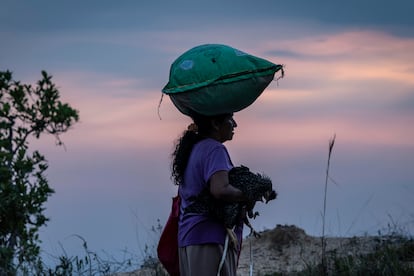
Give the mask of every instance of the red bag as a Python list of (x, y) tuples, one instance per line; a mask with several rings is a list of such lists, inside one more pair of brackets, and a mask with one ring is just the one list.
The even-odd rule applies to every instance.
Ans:
[(180, 276), (179, 269), (178, 242), (178, 225), (180, 210), (180, 199), (179, 195), (172, 198), (172, 207), (170, 215), (167, 221), (161, 234), (157, 249), (158, 258), (164, 267), (171, 276)]

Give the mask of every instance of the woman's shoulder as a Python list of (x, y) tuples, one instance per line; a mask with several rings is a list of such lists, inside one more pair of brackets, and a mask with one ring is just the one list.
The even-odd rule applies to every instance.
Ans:
[(194, 147), (193, 151), (193, 155), (197, 156), (202, 159), (216, 158), (218, 157), (223, 159), (224, 160), (228, 160), (228, 162), (232, 164), (230, 156), (227, 149), (224, 145), (224, 144), (218, 141), (213, 139), (208, 138), (201, 141)]
[(198, 142), (195, 146), (200, 150), (211, 150), (218, 149), (220, 148), (225, 149), (225, 146), (220, 142), (214, 139), (210, 138), (206, 138)]

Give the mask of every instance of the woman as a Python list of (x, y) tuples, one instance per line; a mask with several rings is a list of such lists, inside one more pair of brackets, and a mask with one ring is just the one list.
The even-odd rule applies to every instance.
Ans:
[[(229, 184), (228, 172), (233, 166), (228, 153), (223, 143), (233, 138), (234, 130), (237, 126), (232, 113), (208, 117), (199, 115), (192, 116), (194, 123), (187, 129), (179, 140), (173, 153), (172, 174), (175, 184), (179, 185), (179, 194), (181, 198), (180, 216), (178, 240), (180, 265), (180, 272), (182, 276), (189, 275), (204, 276), (217, 275), (221, 259), (223, 255), (226, 236), (226, 229), (222, 223), (204, 213), (186, 213), (185, 209), (193, 202), (196, 196), (206, 189), (218, 200), (234, 202), (241, 202), (246, 200), (241, 191)], [(240, 249), (230, 246), (225, 257), (224, 264), (220, 271), (220, 275), (236, 275), (237, 257)], [(243, 227), (242, 221), (235, 230), (240, 246)]]

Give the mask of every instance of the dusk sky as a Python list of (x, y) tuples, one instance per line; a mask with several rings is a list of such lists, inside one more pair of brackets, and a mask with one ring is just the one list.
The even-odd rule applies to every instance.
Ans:
[(117, 256), (124, 249), (140, 255), (146, 243), (152, 245), (156, 242), (150, 226), (165, 222), (170, 210), (171, 200), (177, 189), (170, 179), (170, 157), (175, 141), (191, 121), (180, 113), (166, 95), (158, 109), (162, 89), (167, 82), (171, 63), (181, 54), (194, 46), (211, 43), (225, 44), (251, 54), (285, 66), (285, 77), (271, 83), (255, 103), (234, 115), (238, 124), (233, 140), (225, 143), (235, 165), (243, 164), (272, 178), (279, 199), (266, 205), (256, 204), (261, 216), (252, 222), (257, 230), (273, 229), (277, 224), (295, 224), (311, 235), (321, 235), (325, 176), (329, 141), (336, 133), (336, 141), (332, 154), (327, 199), (326, 234), (346, 236), (372, 234), (395, 227), (412, 235), (414, 231), (414, 32), (414, 1), (355, 1), (272, 1), (268, 0), (246, 1), (17, 1), (0, 0), (0, 70), (11, 70), (15, 80), (33, 84), (41, 78), (41, 69), (51, 74), (60, 91), (63, 100), (79, 111), (81, 121), (61, 137), (66, 149), (56, 146), (53, 137), (45, 136), (31, 144), (32, 149), (37, 149), (46, 156), (50, 166), (47, 172), (50, 185), (56, 190), (47, 203), (48, 226), (41, 229), (42, 248), (47, 254), (58, 255), (62, 253), (61, 244), (69, 255), (81, 251), (82, 243), (71, 235), (79, 235), (86, 239), (91, 250)]

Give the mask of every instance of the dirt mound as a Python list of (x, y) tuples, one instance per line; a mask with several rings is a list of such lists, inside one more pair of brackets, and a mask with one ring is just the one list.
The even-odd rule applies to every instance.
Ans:
[[(260, 238), (249, 237), (244, 240), (240, 257), (239, 264), (238, 275), (249, 275), (250, 269), (253, 268), (253, 275), (262, 275), (278, 273), (285, 275), (316, 267), (322, 261), (322, 241), (321, 237), (315, 237), (307, 235), (304, 230), (293, 225), (277, 225), (275, 229), (263, 231)], [(397, 248), (403, 244), (405, 239), (398, 236), (364, 236), (360, 237), (325, 237), (326, 245), (325, 255), (328, 260), (338, 260), (345, 257), (350, 260), (354, 260), (360, 256), (380, 251), (384, 248), (389, 248), (393, 247)], [(413, 242), (411, 241), (409, 246), (410, 250), (414, 250)], [(409, 256), (414, 255), (413, 251)]]
[[(250, 275), (250, 270), (253, 270), (253, 275), (294, 275), (294, 273), (315, 268), (321, 262), (322, 256), (322, 241), (321, 237), (315, 237), (307, 235), (304, 230), (293, 225), (278, 225), (273, 229), (260, 232), (260, 238), (248, 237), (243, 240), (242, 249), (239, 261), (238, 274), (240, 276)], [(326, 247), (325, 256), (331, 260), (337, 260), (344, 259), (348, 262), (353, 262), (361, 256), (371, 254), (373, 262), (382, 262), (380, 257), (388, 256), (387, 262), (391, 262), (389, 256), (393, 257), (404, 258), (403, 263), (409, 265), (411, 273), (414, 266), (414, 241), (411, 239), (407, 240), (397, 235), (389, 236), (336, 237), (325, 237)], [(119, 274), (116, 276), (139, 275), (143, 276), (158, 275), (165, 275), (160, 264), (151, 269), (147, 268), (128, 273)], [(380, 252), (384, 252), (384, 248), (394, 255), (384, 255), (374, 256)], [(378, 267), (378, 264), (367, 264), (367, 266)], [(403, 276), (407, 273), (399, 273)], [(314, 273), (308, 275), (319, 275)]]

